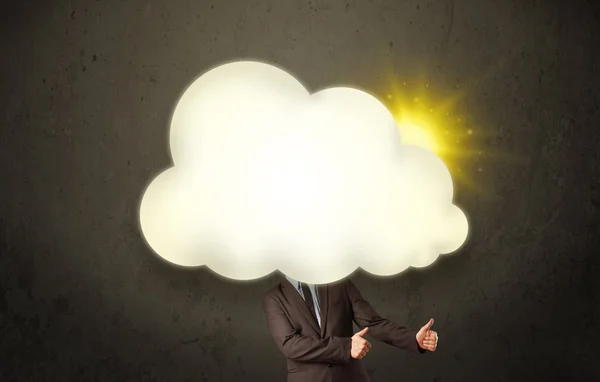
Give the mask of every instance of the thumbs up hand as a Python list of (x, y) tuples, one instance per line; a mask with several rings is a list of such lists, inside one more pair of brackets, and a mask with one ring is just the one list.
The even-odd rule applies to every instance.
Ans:
[(361, 359), (367, 354), (371, 347), (371, 344), (366, 340), (362, 337), (368, 332), (368, 327), (366, 327), (355, 334), (352, 338), (351, 357), (357, 359)]
[(419, 346), (423, 349), (431, 351), (435, 351), (437, 347), (438, 339), (438, 333), (430, 329), (435, 321), (431, 318), (428, 323), (421, 328), (416, 335), (416, 339)]

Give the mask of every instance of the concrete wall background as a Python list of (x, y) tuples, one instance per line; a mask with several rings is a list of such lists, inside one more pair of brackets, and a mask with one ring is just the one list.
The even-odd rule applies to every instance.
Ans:
[(485, 154), (460, 160), (461, 173), (472, 182), (456, 181), (456, 202), (470, 215), (472, 233), (468, 242), (458, 253), (443, 257), (427, 269), (413, 269), (383, 280), (358, 271), (352, 278), (381, 315), (417, 328), (433, 316), (440, 336), (439, 352), (418, 357), (377, 342), (365, 361), (374, 381), (481, 381), (590, 380), (600, 378), (598, 361), (600, 302), (598, 234), (600, 120), (598, 60), (599, 12), (587, 1), (481, 0), (381, 0), (97, 1), (23, 1), (2, 6), (2, 84), (0, 95), (4, 110), (0, 147), (0, 381), (283, 381), (286, 364), (269, 337), (259, 303), (260, 295), (280, 279), (277, 274), (248, 284), (226, 281), (204, 269), (184, 270), (166, 265), (150, 253), (138, 231), (136, 212), (141, 193), (152, 176), (170, 164), (166, 131), (175, 101), (188, 84), (207, 69), (233, 59), (254, 58), (274, 63), (296, 74), (312, 90), (343, 84), (361, 87), (382, 99), (390, 90), (390, 73), (410, 84), (427, 82), (437, 98), (445, 99), (465, 91), (456, 108), (471, 120), (476, 133), (468, 146)]

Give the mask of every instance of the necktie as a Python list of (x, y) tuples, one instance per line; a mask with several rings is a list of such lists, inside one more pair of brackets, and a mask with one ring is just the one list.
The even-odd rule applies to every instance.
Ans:
[(306, 283), (301, 283), (302, 290), (304, 297), (306, 303), (309, 309), (317, 321), (318, 323), (318, 320), (316, 316), (315, 308), (312, 294), (310, 290), (310, 289)]

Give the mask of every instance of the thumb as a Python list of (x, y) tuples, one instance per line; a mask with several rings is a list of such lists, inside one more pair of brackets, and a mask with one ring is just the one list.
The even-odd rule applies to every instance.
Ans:
[(423, 329), (428, 330), (429, 330), (434, 323), (434, 319), (432, 317), (423, 328)]
[(366, 327), (357, 333), (355, 334), (362, 337), (363, 336), (368, 332), (368, 327)]

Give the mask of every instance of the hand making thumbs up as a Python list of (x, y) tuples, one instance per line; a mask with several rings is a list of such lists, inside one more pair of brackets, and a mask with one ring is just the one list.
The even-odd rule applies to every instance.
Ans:
[(437, 347), (439, 337), (436, 331), (430, 330), (434, 322), (433, 318), (431, 318), (428, 323), (421, 328), (416, 335), (416, 339), (419, 346), (423, 349), (431, 351), (435, 351)]
[(365, 328), (358, 332), (352, 337), (352, 341), (351, 354), (352, 358), (359, 359), (363, 358), (367, 353), (371, 347), (371, 344), (365, 339), (362, 337), (368, 332), (368, 327)]

